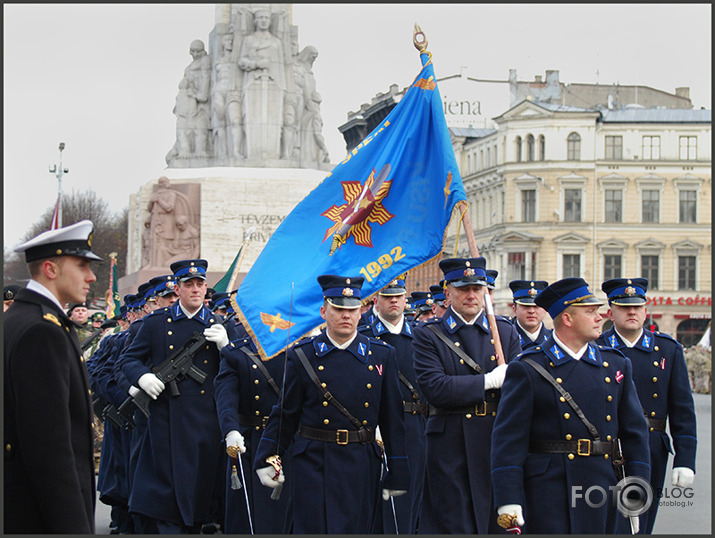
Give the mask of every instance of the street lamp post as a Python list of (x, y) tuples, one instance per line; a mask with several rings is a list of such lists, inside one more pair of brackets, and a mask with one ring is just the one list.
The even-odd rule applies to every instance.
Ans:
[(59, 166), (53, 165), (49, 170), (49, 172), (55, 174), (58, 181), (58, 195), (57, 208), (58, 224), (58, 228), (62, 228), (62, 207), (61, 203), (62, 189), (62, 178), (64, 173), (69, 173), (69, 169), (62, 166), (62, 153), (65, 147), (65, 143), (60, 141), (59, 147), (60, 157), (59, 162)]

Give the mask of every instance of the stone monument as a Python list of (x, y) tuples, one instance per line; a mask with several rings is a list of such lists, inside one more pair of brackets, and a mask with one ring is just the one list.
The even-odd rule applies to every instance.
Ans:
[(309, 45), (300, 49), (297, 26), (292, 25), (292, 4), (215, 4), (215, 24), (206, 41), (195, 39), (188, 45), (191, 59), (180, 78), (173, 110), (176, 128), (175, 143), (165, 157), (168, 166), (130, 198), (127, 275), (119, 280), (121, 294), (134, 292), (137, 286), (153, 276), (169, 273), (169, 264), (176, 260), (199, 257), (209, 261), (209, 286), (224, 275), (244, 240), (250, 240), (238, 277), (239, 283), (277, 227), (287, 215), (333, 168), (322, 133), (321, 101), (312, 67), (318, 56), (317, 48)]

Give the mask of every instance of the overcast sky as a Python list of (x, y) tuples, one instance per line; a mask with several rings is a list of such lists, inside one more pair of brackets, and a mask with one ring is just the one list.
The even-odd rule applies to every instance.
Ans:
[[(214, 4), (4, 4), (4, 246), (15, 247), (26, 230), (56, 201), (57, 179), (47, 168), (59, 160), (58, 142), (66, 142), (62, 165), (71, 171), (63, 177), (63, 191), (94, 189), (116, 212), (128, 205), (129, 195), (160, 175), (166, 166), (164, 158), (175, 141), (175, 119), (172, 109), (183, 70), (190, 62), (189, 43), (196, 38), (206, 42), (215, 22)], [(437, 77), (458, 74), (463, 67), (475, 78), (507, 80), (510, 67), (517, 70), (519, 80), (530, 80), (550, 69), (559, 70), (562, 83), (639, 84), (674, 93), (676, 87), (689, 86), (694, 107), (711, 109), (711, 6), (707, 4), (505, 4), (495, 5), (441, 4), (294, 4), (293, 23), (299, 27), (299, 46), (314, 45), (320, 53), (314, 65), (317, 89), (322, 95), (323, 132), (334, 164), (343, 158), (346, 144), (336, 127), (346, 122), (347, 115), (395, 82), (402, 90), (420, 70), (419, 57), (412, 44), (412, 27), (418, 21), (428, 38)]]

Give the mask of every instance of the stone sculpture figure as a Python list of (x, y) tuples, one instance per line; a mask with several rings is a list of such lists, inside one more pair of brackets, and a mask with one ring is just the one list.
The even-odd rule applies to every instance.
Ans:
[[(147, 208), (150, 214), (149, 225), (151, 244), (148, 248), (151, 267), (165, 267), (171, 251), (177, 248), (175, 242), (185, 231), (177, 227), (177, 221), (185, 221), (190, 224), (193, 214), (190, 201), (186, 195), (170, 187), (168, 178), (161, 176), (158, 181), (157, 189), (150, 198)], [(196, 241), (198, 245), (198, 232)], [(186, 239), (185, 233), (182, 239)]]
[(219, 157), (239, 158), (244, 156), (243, 143), (244, 145), (241, 105), (242, 101), (241, 90), (237, 87), (238, 75), (237, 77), (238, 66), (237, 61), (233, 53), (233, 46), (234, 38), (232, 33), (227, 33), (221, 39), (223, 54), (214, 61), (215, 80), (212, 99), (212, 121), (214, 148), (214, 156)]
[(301, 137), (301, 145), (300, 152), (301, 162), (308, 164), (314, 163), (329, 162), (328, 150), (322, 135), (322, 128), (323, 124), (320, 110), (321, 96), (316, 90), (316, 83), (312, 68), (314, 62), (318, 55), (317, 49), (312, 46), (306, 46), (298, 55), (295, 68), (296, 74), (296, 81), (302, 89), (303, 100), (303, 109), (300, 117)]
[(195, 39), (190, 45), (190, 53), (193, 59), (184, 72), (184, 76), (179, 84), (179, 90), (173, 112), (177, 117), (177, 139), (175, 145), (166, 157), (167, 163), (176, 158), (209, 157), (210, 109), (211, 59), (207, 54), (203, 42)]
[(175, 224), (176, 228), (174, 238), (170, 244), (161, 244), (159, 256), (164, 266), (170, 265), (174, 262), (186, 259), (196, 259), (199, 255), (199, 234), (195, 227), (189, 223), (188, 217), (184, 215), (178, 215), (175, 219)]
[(282, 42), (270, 32), (271, 20), (270, 10), (260, 9), (254, 13), (254, 33), (248, 35), (244, 38), (238, 64), (245, 73), (243, 85), (243, 115), (246, 137), (246, 154), (247, 158), (276, 159), (280, 158), (281, 129), (283, 121), (283, 103), (286, 90), (285, 65)]

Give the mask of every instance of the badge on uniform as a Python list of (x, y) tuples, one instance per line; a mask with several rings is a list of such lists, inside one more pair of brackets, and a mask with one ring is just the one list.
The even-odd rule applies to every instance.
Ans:
[(561, 351), (556, 344), (550, 350), (555, 357), (560, 360), (562, 357), (563, 359), (563, 355)]
[(615, 375), (615, 379), (617, 383), (621, 383), (622, 379), (624, 378), (624, 374), (619, 370), (618, 370)]
[(376, 365), (376, 369), (377, 369), (379, 375), (382, 376), (383, 370), (383, 365)]
[(665, 370), (665, 363), (666, 361), (665, 357), (662, 357), (660, 362), (660, 366), (662, 370)]
[(650, 341), (648, 335), (644, 335), (642, 341), (643, 346), (647, 348), (649, 347)]
[(358, 352), (361, 356), (365, 356), (366, 348), (364, 344), (363, 343), (359, 343), (358, 346)]
[(454, 328), (456, 325), (456, 323), (452, 317), (451, 315), (447, 320), (447, 323), (450, 329), (454, 329)]
[(318, 342), (318, 346), (319, 350), (321, 353), (325, 351), (327, 349), (327, 345), (323, 342)]

